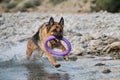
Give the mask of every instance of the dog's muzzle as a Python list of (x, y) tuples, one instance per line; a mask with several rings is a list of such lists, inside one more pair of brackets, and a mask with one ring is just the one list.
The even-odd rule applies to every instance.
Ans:
[(63, 35), (59, 33), (56, 35), (55, 36), (58, 40), (62, 40), (63, 36)]

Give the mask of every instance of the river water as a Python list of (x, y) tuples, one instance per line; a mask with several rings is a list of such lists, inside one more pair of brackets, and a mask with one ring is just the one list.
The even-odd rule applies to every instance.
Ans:
[[(75, 61), (71, 60), (67, 61), (64, 61), (62, 57), (58, 56), (54, 56), (57, 61), (57, 62), (61, 64), (61, 66), (60, 68), (56, 68), (50, 64), (48, 60), (45, 55), (41, 58), (36, 58), (35, 60), (34, 55), (38, 53), (35, 51), (32, 56), (30, 60), (26, 60), (25, 54), (26, 48), (26, 44), (17, 44), (17, 45), (10, 47), (6, 46), (6, 48), (1, 49), (0, 52), (0, 80), (119, 80), (120, 76), (119, 71), (120, 73), (120, 67), (119, 60), (109, 60), (109, 58), (105, 57), (80, 57)], [(107, 74), (103, 74), (102, 71), (102, 70), (106, 68), (108, 68), (112, 70), (111, 73)], [(103, 63), (106, 65), (104, 66), (95, 66), (96, 63)]]

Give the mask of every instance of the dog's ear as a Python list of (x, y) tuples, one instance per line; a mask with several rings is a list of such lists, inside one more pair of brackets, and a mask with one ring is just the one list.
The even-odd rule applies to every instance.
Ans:
[(49, 25), (52, 25), (50, 26), (54, 25), (54, 20), (52, 16), (49, 20)]
[(54, 25), (54, 21), (53, 17), (50, 17), (47, 27), (47, 31), (49, 31), (52, 25)]
[(59, 23), (63, 28), (64, 24), (64, 20), (62, 16)]

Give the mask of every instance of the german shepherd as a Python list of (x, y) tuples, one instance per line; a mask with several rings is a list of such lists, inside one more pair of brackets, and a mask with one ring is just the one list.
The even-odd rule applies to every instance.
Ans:
[[(65, 51), (66, 49), (61, 42), (61, 40), (63, 37), (64, 20), (62, 16), (59, 22), (54, 22), (54, 20), (52, 16), (49, 20), (49, 22), (42, 24), (42, 25), (38, 30), (34, 36), (28, 40), (26, 53), (27, 59), (29, 59), (33, 51), (33, 50), (38, 49), (38, 53), (39, 53), (41, 57), (43, 55), (41, 54), (45, 53), (45, 54), (50, 62), (51, 62), (53, 66), (58, 67), (60, 67), (60, 63), (59, 65), (52, 56), (50, 52), (47, 51), (44, 47), (44, 42), (47, 37), (52, 35), (56, 37), (56, 39), (53, 39), (48, 42), (48, 46), (53, 49), (54, 48), (62, 49), (62, 51)], [(68, 60), (68, 56), (66, 54), (64, 57), (65, 60)], [(43, 53), (42, 53), (40, 53), (41, 49), (43, 52)]]

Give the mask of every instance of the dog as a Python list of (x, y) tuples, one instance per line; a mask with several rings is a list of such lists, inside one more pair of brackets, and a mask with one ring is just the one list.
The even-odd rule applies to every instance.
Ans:
[[(64, 19), (62, 16), (59, 22), (55, 22), (53, 18), (54, 17), (50, 17), (49, 22), (47, 22), (41, 25), (41, 26), (38, 30), (33, 36), (33, 37), (28, 40), (27, 45), (26, 55), (28, 60), (32, 54), (32, 52), (36, 49), (38, 49), (38, 53), (40, 54), (41, 58), (44, 52), (50, 62), (53, 63), (51, 64), (57, 68), (58, 67), (60, 67), (60, 64), (58, 64), (51, 54), (51, 53), (47, 51), (44, 47), (44, 42), (47, 37), (52, 35), (55, 36), (56, 39), (53, 39), (48, 42), (48, 46), (53, 49), (53, 48), (57, 48), (63, 50), (61, 51), (65, 51), (66, 49), (61, 42), (61, 41), (63, 37), (64, 20)], [(62, 57), (66, 60), (68, 60), (68, 55), (64, 55), (66, 56)], [(39, 53), (42, 51), (43, 51), (43, 53)]]

